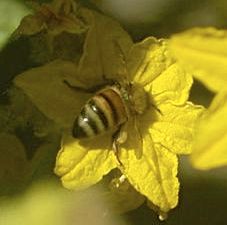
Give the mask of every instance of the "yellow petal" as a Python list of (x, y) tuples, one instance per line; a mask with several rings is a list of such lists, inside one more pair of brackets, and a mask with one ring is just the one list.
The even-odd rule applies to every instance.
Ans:
[(182, 104), (186, 102), (188, 98), (189, 94), (189, 91), (192, 84), (192, 75), (186, 72), (176, 63), (174, 63), (164, 70), (162, 74), (155, 79), (152, 83), (151, 90), (151, 95), (156, 105), (158, 105), (164, 102), (171, 102), (175, 104)]
[(226, 118), (227, 112), (227, 93), (221, 93), (215, 97), (211, 106), (203, 120), (200, 124), (198, 128), (198, 132), (191, 158), (192, 163), (196, 168), (201, 169), (208, 169), (222, 166), (227, 165), (227, 116)]
[(140, 158), (136, 155), (135, 142), (141, 140), (135, 140), (136, 134), (135, 135), (132, 128), (129, 133), (134, 133), (130, 135), (128, 140), (124, 147), (121, 150), (120, 159), (123, 165), (122, 171), (137, 191), (144, 195), (154, 204), (160, 208), (160, 210), (166, 212), (173, 208), (177, 205), (178, 199), (179, 184), (178, 180), (176, 176), (177, 172), (178, 161), (176, 155), (165, 148), (158, 144), (154, 145), (151, 138), (151, 134), (147, 133), (143, 139), (143, 153)]
[(82, 79), (84, 78), (88, 86), (94, 85), (98, 83), (103, 83), (103, 79), (112, 79), (116, 80), (116, 77), (122, 76), (122, 70), (124, 70), (124, 63), (121, 54), (126, 55), (131, 47), (132, 45), (132, 41), (127, 32), (123, 30), (121, 26), (115, 21), (108, 17), (102, 15), (94, 11), (83, 9), (81, 14), (82, 14), (84, 19), (88, 22), (89, 26), (89, 30), (87, 34), (84, 46), (84, 51), (79, 64), (79, 73)]
[(153, 138), (154, 142), (160, 143), (168, 149), (174, 153), (179, 154), (187, 154), (191, 152), (192, 144), (193, 139), (194, 141), (195, 131), (195, 126), (203, 111), (203, 107), (194, 105), (189, 102), (185, 105), (181, 106), (175, 106), (169, 103), (160, 105), (158, 107), (162, 114), (157, 113), (159, 118), (150, 126), (150, 131)]
[(170, 40), (170, 45), (173, 52), (179, 62), (181, 62), (186, 69), (194, 74), (194, 76), (203, 82), (206, 86), (212, 90), (217, 92), (222, 89), (226, 89), (227, 85), (227, 32), (223, 30), (218, 30), (214, 28), (194, 28), (194, 29), (178, 34), (174, 35)]
[(81, 189), (86, 188), (96, 183), (101, 180), (104, 175), (117, 166), (115, 156), (111, 150), (110, 152), (111, 147), (110, 140), (106, 136), (96, 137), (93, 139), (88, 139), (83, 141), (79, 141), (75, 139), (70, 136), (66, 136), (63, 140), (62, 147), (61, 151), (58, 154), (56, 161), (55, 173), (60, 176), (63, 184), (66, 188), (71, 189), (77, 190)]
[(75, 117), (80, 111), (81, 108), (89, 97), (90, 95), (73, 90), (68, 87), (63, 81), (69, 77), (73, 77), (76, 72), (76, 66), (72, 63), (65, 61), (55, 61), (51, 63), (44, 66), (35, 68), (27, 71), (17, 76), (14, 82), (19, 87), (29, 96), (32, 101), (45, 115), (59, 124), (64, 127), (70, 127), (72, 124)]
[(148, 84), (152, 81), (164, 71), (173, 63), (173, 59), (172, 59), (168, 50), (167, 44), (166, 41), (162, 40), (158, 40), (152, 37), (146, 39), (141, 42), (134, 45), (133, 46), (129, 53), (128, 60), (128, 68), (131, 78), (134, 82), (142, 84), (144, 86)]

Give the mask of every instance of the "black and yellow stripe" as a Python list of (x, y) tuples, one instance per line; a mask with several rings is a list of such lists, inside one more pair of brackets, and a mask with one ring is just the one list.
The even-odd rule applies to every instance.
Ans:
[(127, 120), (127, 115), (124, 103), (119, 93), (116, 89), (112, 88), (106, 88), (99, 92), (88, 101), (82, 109), (80, 115), (76, 119), (73, 128), (73, 135), (75, 138), (79, 138), (92, 137), (102, 133), (123, 123)]

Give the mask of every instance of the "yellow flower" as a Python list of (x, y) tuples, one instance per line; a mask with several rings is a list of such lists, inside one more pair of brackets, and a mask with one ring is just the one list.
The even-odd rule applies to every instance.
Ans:
[(227, 82), (227, 75), (226, 77), (227, 69), (227, 34), (226, 30), (222, 30), (210, 27), (211, 28), (195, 28), (182, 33), (173, 35), (170, 41), (171, 48), (175, 56), (183, 66), (212, 91), (217, 93), (211, 105), (208, 109), (202, 121), (198, 125), (197, 133), (191, 157), (191, 161), (194, 167), (204, 170), (226, 165), (227, 164), (226, 149), (227, 140), (226, 136), (227, 130), (227, 122), (226, 118), (227, 108), (226, 94)]
[[(179, 182), (177, 178), (177, 169), (178, 163), (177, 154), (187, 154), (191, 152), (191, 146), (194, 135), (194, 126), (203, 109), (187, 101), (192, 81), (191, 75), (183, 71), (170, 55), (167, 44), (164, 40), (158, 40), (154, 38), (148, 38), (134, 45), (129, 37), (118, 24), (110, 19), (85, 9), (84, 14), (90, 23), (90, 27), (86, 37), (83, 54), (78, 65), (64, 61), (56, 61), (46, 65), (26, 72), (18, 76), (15, 81), (16, 85), (22, 88), (39, 108), (44, 113), (63, 127), (67, 128), (70, 133), (66, 132), (62, 140), (62, 145), (56, 161), (55, 173), (61, 177), (62, 184), (69, 189), (78, 190), (86, 188), (98, 182), (114, 168), (118, 168), (124, 176), (137, 191), (143, 195), (163, 212), (167, 212), (176, 206), (178, 201)], [(134, 98), (142, 92), (149, 96), (148, 108), (141, 115), (137, 116), (137, 130), (131, 118), (124, 129), (128, 136), (126, 142), (120, 145), (119, 155), (121, 166), (112, 150), (111, 133), (107, 133), (92, 139), (78, 140), (72, 137), (71, 132), (73, 123), (81, 108), (92, 95), (79, 90), (74, 91), (64, 84), (63, 80), (68, 80), (71, 85), (88, 88), (104, 82), (103, 77), (121, 82), (126, 73), (128, 81), (132, 83), (132, 87), (134, 91)], [(137, 99), (134, 103), (139, 107), (141, 102)]]
[(201, 121), (198, 126), (197, 134), (194, 145), (193, 152), (191, 156), (191, 160), (194, 167), (198, 169), (202, 169), (204, 170), (218, 167), (227, 165), (227, 147), (226, 149), (227, 141), (227, 129), (226, 131), (227, 124), (227, 120), (226, 116), (227, 112), (227, 92), (220, 92), (214, 99), (211, 105)]
[[(131, 81), (134, 86), (139, 85), (143, 86), (145, 91), (149, 94), (153, 101), (148, 104), (154, 104), (157, 109), (151, 106), (144, 114), (138, 117), (138, 128), (141, 132), (143, 144), (143, 149), (140, 149), (141, 145), (141, 138), (132, 123), (129, 122), (124, 131), (128, 133), (127, 141), (121, 145), (119, 156), (123, 166), (119, 166), (115, 156), (111, 150), (111, 134), (84, 141), (77, 140), (67, 135), (63, 140), (62, 148), (58, 155), (56, 165), (55, 171), (61, 178), (64, 186), (70, 189), (79, 189), (87, 187), (97, 182), (112, 169), (118, 167), (137, 191), (144, 195), (164, 212), (166, 212), (177, 205), (179, 183), (177, 177), (177, 159), (176, 154), (190, 153), (194, 132), (194, 125), (198, 116), (201, 112), (201, 107), (198, 107), (187, 101), (189, 90), (192, 83), (192, 79), (190, 75), (185, 73), (177, 64), (171, 61), (165, 41), (152, 38), (148, 38), (142, 42), (133, 46), (129, 54), (128, 65), (131, 65), (130, 71), (135, 71)], [(78, 93), (77, 98), (81, 98), (82, 93)], [(116, 76), (116, 80), (120, 79)]]
[(209, 28), (194, 28), (178, 34), (173, 35), (170, 40), (170, 45), (173, 52), (178, 61), (189, 71), (198, 79), (212, 91), (217, 92), (226, 89), (227, 85), (227, 75), (226, 77), (227, 69), (227, 30), (219, 30), (210, 26)]

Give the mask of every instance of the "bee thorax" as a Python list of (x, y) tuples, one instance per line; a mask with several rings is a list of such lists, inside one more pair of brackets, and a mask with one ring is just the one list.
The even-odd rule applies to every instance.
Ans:
[(135, 84), (132, 88), (131, 99), (134, 109), (134, 110), (136, 113), (141, 115), (142, 114), (146, 111), (149, 105), (149, 100), (148, 95), (145, 91), (143, 87)]

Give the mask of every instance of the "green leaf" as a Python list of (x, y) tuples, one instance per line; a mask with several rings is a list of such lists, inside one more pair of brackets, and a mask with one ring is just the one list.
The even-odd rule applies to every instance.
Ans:
[(19, 24), (19, 22), (23, 16), (24, 16), (30, 12), (25, 6), (24, 4), (14, 0), (9, 0), (5, 1), (0, 1), (0, 31), (1, 29), (0, 36), (0, 49), (5, 44), (10, 36)]

